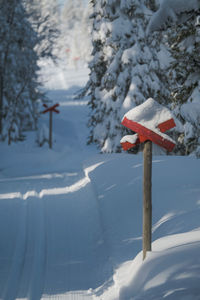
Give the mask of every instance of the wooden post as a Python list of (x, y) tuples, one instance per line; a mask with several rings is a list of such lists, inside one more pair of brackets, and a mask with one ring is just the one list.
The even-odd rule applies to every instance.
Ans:
[(145, 259), (147, 251), (151, 251), (152, 226), (152, 142), (148, 140), (144, 143), (143, 158), (143, 260)]
[(51, 109), (49, 112), (49, 148), (52, 149), (52, 115), (53, 113)]

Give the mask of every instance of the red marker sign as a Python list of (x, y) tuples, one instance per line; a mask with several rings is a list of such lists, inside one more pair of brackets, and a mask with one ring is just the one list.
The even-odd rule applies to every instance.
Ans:
[(57, 103), (53, 105), (54, 106), (49, 107), (45, 104), (42, 105), (46, 108), (42, 113), (44, 114), (48, 112), (50, 113), (49, 116), (49, 148), (52, 148), (52, 114), (53, 112), (58, 113), (60, 112), (55, 108), (59, 106), (59, 104)]
[(123, 125), (135, 132), (135, 135), (128, 135), (122, 138), (120, 142), (124, 150), (128, 150), (133, 147), (141, 143), (144, 143), (143, 154), (143, 224), (143, 259), (145, 259), (147, 251), (151, 251), (152, 223), (152, 142), (164, 148), (168, 151), (172, 151), (176, 143), (170, 138), (164, 132), (176, 126), (171, 112), (169, 109), (161, 105), (151, 98), (149, 98), (142, 104), (137, 106), (131, 110), (126, 113), (122, 121)]
[(173, 150), (175, 143), (171, 138), (167, 136), (164, 132), (176, 126), (171, 113), (167, 108), (161, 105), (152, 99), (150, 97), (146, 102), (134, 108), (127, 113), (124, 117), (121, 124), (128, 128), (137, 133), (137, 139), (133, 138), (135, 136), (130, 137), (126, 136), (121, 140), (121, 144), (124, 150), (128, 150), (133, 147), (148, 140), (156, 144), (161, 147), (165, 148), (169, 152)]
[[(161, 147), (165, 148), (168, 152), (172, 151), (175, 145), (170, 139), (161, 135), (157, 132), (151, 130), (138, 123), (128, 119), (125, 117), (122, 122), (122, 125), (138, 133), (139, 138), (138, 139), (134, 146), (147, 140), (149, 140)], [(161, 133), (165, 132), (167, 130), (172, 128), (176, 126), (174, 120), (170, 119), (158, 125), (158, 129), (159, 128)], [(122, 143), (122, 147), (124, 148), (123, 145)], [(127, 148), (127, 146), (124, 147)]]
[(51, 111), (54, 112), (59, 113), (59, 111), (55, 108), (59, 106), (58, 102), (57, 104), (53, 105), (54, 106), (49, 107), (45, 104), (42, 105), (46, 108), (42, 113), (46, 113)]

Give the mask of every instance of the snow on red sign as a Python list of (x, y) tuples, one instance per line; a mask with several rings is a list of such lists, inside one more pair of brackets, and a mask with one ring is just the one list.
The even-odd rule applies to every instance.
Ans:
[(138, 106), (127, 112), (123, 118), (122, 123), (124, 126), (137, 133), (134, 135), (129, 135), (122, 138), (120, 142), (124, 150), (127, 150), (144, 141), (149, 140), (161, 147), (165, 148), (169, 152), (173, 150), (175, 143), (171, 138), (163, 133), (166, 131), (176, 126), (176, 125), (173, 119), (173, 116), (170, 110), (156, 102), (153, 98), (149, 98), (142, 104)]

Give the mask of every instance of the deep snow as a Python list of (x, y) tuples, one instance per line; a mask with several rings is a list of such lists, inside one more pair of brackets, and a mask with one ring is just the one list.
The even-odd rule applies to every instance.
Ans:
[[(0, 299), (100, 299), (104, 300), (121, 299), (154, 299), (180, 300), (200, 299), (200, 261), (199, 257), (200, 243), (200, 161), (193, 157), (153, 156), (153, 251), (147, 255), (147, 259), (143, 262), (141, 253), (142, 237), (142, 155), (114, 154), (99, 154), (95, 146), (86, 146), (87, 129), (86, 124), (88, 112), (87, 99), (73, 100), (73, 93), (86, 82), (88, 70), (71, 70), (44, 64), (42, 76), (46, 80), (45, 87), (51, 100), (60, 103), (60, 114), (53, 115), (53, 129), (54, 133), (53, 150), (48, 149), (47, 143), (41, 149), (35, 144), (35, 132), (28, 133), (26, 141), (9, 146), (1, 143), (0, 152), (1, 157), (0, 178)], [(48, 115), (42, 115), (40, 122), (48, 125)]]

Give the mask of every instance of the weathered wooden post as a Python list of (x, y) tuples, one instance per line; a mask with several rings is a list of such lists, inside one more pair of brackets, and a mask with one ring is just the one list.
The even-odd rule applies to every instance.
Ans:
[(120, 142), (124, 150), (128, 150), (140, 143), (144, 143), (143, 156), (143, 259), (145, 259), (147, 251), (151, 251), (152, 229), (152, 142), (156, 144), (161, 147), (165, 148), (169, 152), (173, 150), (175, 143), (171, 138), (167, 136), (164, 132), (176, 126), (171, 112), (165, 107), (161, 105), (151, 98), (149, 98), (142, 104), (134, 108), (126, 113), (122, 121), (122, 124), (137, 133), (133, 135), (128, 135), (123, 137)]
[(53, 110), (49, 111), (49, 148), (52, 149), (52, 111)]
[(151, 251), (152, 229), (152, 142), (147, 140), (144, 144), (143, 155), (143, 259), (145, 259), (147, 251)]
[(53, 112), (59, 113), (59, 111), (55, 108), (60, 105), (58, 103), (54, 105), (50, 107), (49, 107), (45, 104), (42, 105), (46, 108), (42, 113), (46, 113), (49, 112), (49, 148), (52, 149), (52, 128), (53, 116)]

